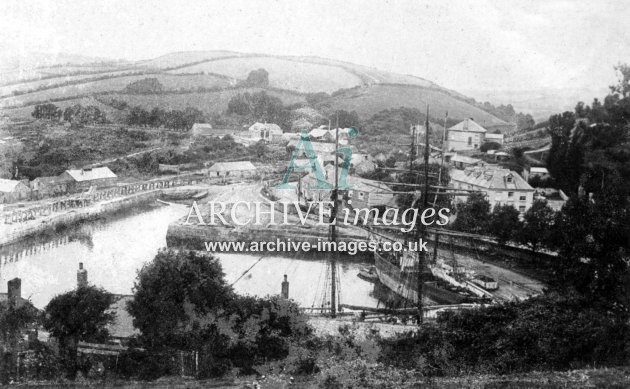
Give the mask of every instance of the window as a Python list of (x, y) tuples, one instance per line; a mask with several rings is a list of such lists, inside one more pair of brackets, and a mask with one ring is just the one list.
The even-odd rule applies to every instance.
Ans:
[(468, 140), (468, 144), (469, 146), (472, 145), (472, 137), (469, 137)]
[(519, 206), (519, 211), (521, 212), (525, 212), (526, 207), (524, 206)]
[(508, 198), (513, 198), (514, 194), (514, 192), (508, 192)]
[(526, 196), (523, 195), (519, 197), (519, 200), (522, 201), (526, 201)]
[(508, 183), (512, 183), (513, 181), (513, 177), (511, 174), (506, 176), (506, 180)]

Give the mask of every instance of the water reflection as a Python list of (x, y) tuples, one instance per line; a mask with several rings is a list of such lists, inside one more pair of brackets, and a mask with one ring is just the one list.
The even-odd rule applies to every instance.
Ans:
[[(123, 216), (115, 216), (82, 224), (54, 234), (42, 235), (14, 244), (0, 247), (0, 291), (6, 291), (6, 281), (19, 276), (22, 280), (22, 296), (30, 299), (38, 308), (43, 308), (53, 296), (74, 288), (76, 284), (76, 272), (79, 262), (83, 262), (88, 271), (90, 283), (100, 286), (113, 293), (130, 294), (138, 271), (144, 264), (152, 259), (159, 249), (166, 246), (166, 233), (169, 223), (185, 215), (189, 208), (181, 204), (140, 210)], [(241, 277), (233, 286), (238, 293), (261, 296), (279, 294), (283, 275), (287, 273), (290, 284), (290, 297), (304, 307), (327, 305), (330, 301), (330, 282), (328, 261), (322, 258), (297, 254), (293, 257), (266, 256), (245, 275), (242, 274), (259, 259), (261, 255), (218, 254), (229, 284)], [(377, 300), (371, 296), (374, 285), (357, 277), (362, 263), (343, 261), (338, 265), (339, 289), (342, 303), (366, 306), (377, 306)]]

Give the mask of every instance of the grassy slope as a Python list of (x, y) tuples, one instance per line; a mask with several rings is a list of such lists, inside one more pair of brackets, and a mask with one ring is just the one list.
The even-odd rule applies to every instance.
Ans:
[(428, 103), (430, 107), (430, 116), (439, 122), (447, 110), (450, 118), (463, 119), (470, 117), (482, 125), (503, 124), (503, 121), (488, 113), (459, 99), (454, 98), (445, 91), (420, 87), (393, 85), (376, 85), (369, 87), (348, 91), (329, 100), (331, 106), (347, 110), (356, 110), (362, 118), (366, 118), (381, 110), (402, 107), (410, 107), (424, 110)]
[(263, 68), (269, 72), (269, 80), (272, 87), (292, 90), (300, 92), (325, 92), (330, 93), (343, 88), (350, 88), (361, 84), (361, 79), (353, 74), (339, 67), (286, 60), (270, 57), (244, 58), (231, 58), (211, 61), (172, 71), (179, 73), (193, 73), (201, 71), (221, 74), (238, 79), (246, 79), (251, 70)]
[[(0, 99), (0, 107), (34, 103), (52, 99), (56, 104), (66, 106), (65, 102), (86, 97), (95, 93), (117, 92), (133, 81), (147, 77), (157, 77), (165, 86), (167, 90), (192, 89), (199, 87), (226, 87), (230, 82), (228, 78), (245, 79), (249, 71), (263, 67), (270, 73), (270, 83), (273, 88), (287, 89), (287, 92), (275, 91), (270, 93), (280, 96), (287, 105), (304, 100), (298, 93), (322, 91), (330, 92), (343, 88), (361, 87), (340, 94), (329, 100), (331, 106), (357, 111), (364, 119), (384, 109), (402, 107), (424, 108), (426, 102), (431, 105), (432, 116), (440, 118), (447, 109), (451, 118), (460, 119), (472, 116), (478, 122), (490, 125), (503, 123), (499, 119), (463, 101), (459, 93), (442, 88), (435, 84), (419, 77), (389, 73), (365, 66), (313, 57), (286, 57), (218, 51), (214, 52), (188, 52), (174, 53), (153, 59), (132, 64), (121, 64), (115, 72), (143, 70), (157, 74), (119, 77), (97, 81), (89, 81), (89, 75), (84, 83), (53, 88)], [(240, 90), (234, 89), (219, 92), (175, 94), (147, 96), (119, 96), (130, 104), (148, 107), (183, 108), (188, 105), (194, 106), (205, 112), (217, 112), (226, 107), (229, 99)], [(72, 80), (81, 79), (85, 76), (63, 76), (64, 72), (75, 72), (81, 69), (94, 72), (99, 66), (84, 66), (45, 67), (36, 70), (42, 75), (61, 74), (55, 78), (2, 87), (0, 91), (34, 88), (38, 85), (52, 85), (62, 82), (68, 77)], [(28, 115), (23, 115), (25, 109), (12, 109), (2, 112), (12, 115), (19, 113), (19, 117), (29, 117), (33, 108), (28, 108)], [(211, 74), (197, 75), (187, 73), (201, 72), (220, 74), (223, 78)], [(106, 71), (113, 68), (109, 65), (101, 67)]]

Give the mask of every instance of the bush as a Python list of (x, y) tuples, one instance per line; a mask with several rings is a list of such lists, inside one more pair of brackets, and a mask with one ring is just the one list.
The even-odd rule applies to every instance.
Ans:
[(480, 147), (480, 151), (485, 153), (489, 150), (497, 150), (501, 149), (501, 145), (499, 143), (495, 142), (484, 142)]

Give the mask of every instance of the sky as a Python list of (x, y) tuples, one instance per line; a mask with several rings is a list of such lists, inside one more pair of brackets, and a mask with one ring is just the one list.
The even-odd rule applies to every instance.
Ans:
[(30, 52), (69, 53), (97, 57), (133, 60), (148, 59), (171, 52), (198, 50), (225, 50), (286, 55), (309, 55), (342, 60), (400, 73), (417, 75), (457, 91), (519, 91), (572, 88), (602, 89), (615, 81), (614, 65), (630, 61), (630, 6), (623, 0), (611, 1), (553, 0), (398, 1), (348, 0), (343, 1), (257, 0), (187, 1), (74, 0), (36, 1), (20, 0), (1, 0), (0, 8), (0, 51), (4, 57), (25, 55)]

